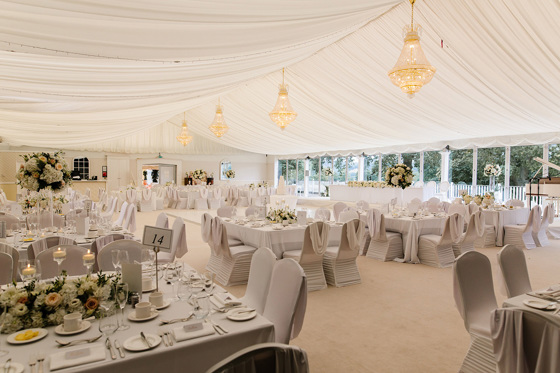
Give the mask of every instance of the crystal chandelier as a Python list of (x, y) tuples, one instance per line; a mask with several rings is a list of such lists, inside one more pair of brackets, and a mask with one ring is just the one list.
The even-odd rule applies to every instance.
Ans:
[(284, 84), (284, 67), (282, 73), (282, 83), (279, 87), (278, 99), (275, 106), (269, 114), (270, 118), (274, 122), (283, 130), (297, 117), (297, 113), (293, 109), (289, 101), (288, 94), (288, 86)]
[(215, 117), (212, 123), (209, 127), (210, 130), (214, 133), (216, 137), (220, 138), (227, 132), (229, 128), (226, 123), (223, 114), (222, 107), (220, 104), (220, 98), (217, 107)]
[(436, 67), (431, 66), (421, 48), (419, 35), (420, 27), (414, 25), (413, 18), (414, 4), (416, 0), (409, 0), (411, 4), (412, 8), (411, 22), (410, 26), (405, 26), (405, 30), (406, 34), (404, 38), (404, 46), (396, 64), (388, 73), (392, 82), (411, 98), (426, 84), (430, 82), (433, 76), (436, 71)]
[(175, 138), (184, 146), (185, 146), (191, 142), (193, 137), (189, 135), (185, 117), (185, 112), (184, 114), (184, 120), (183, 118), (181, 133)]

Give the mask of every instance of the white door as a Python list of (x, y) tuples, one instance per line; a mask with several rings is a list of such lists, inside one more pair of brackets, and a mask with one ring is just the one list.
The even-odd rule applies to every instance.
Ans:
[(107, 191), (114, 191), (118, 190), (122, 187), (126, 186), (131, 182), (130, 177), (130, 163), (128, 158), (108, 157), (107, 160)]

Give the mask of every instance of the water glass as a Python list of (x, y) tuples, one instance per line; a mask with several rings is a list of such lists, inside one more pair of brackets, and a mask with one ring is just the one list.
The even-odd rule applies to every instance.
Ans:
[(210, 311), (210, 305), (209, 296), (205, 294), (199, 294), (192, 297), (193, 307), (193, 312), (197, 320), (198, 319), (204, 319), (209, 315)]
[(192, 294), (190, 285), (188, 281), (179, 281), (177, 287), (177, 296), (179, 300), (184, 301), (188, 300), (191, 296)]
[(101, 317), (99, 320), (99, 331), (104, 335), (102, 336), (107, 337), (115, 332), (118, 328), (118, 324), (116, 318), (116, 313), (111, 310), (101, 310)]

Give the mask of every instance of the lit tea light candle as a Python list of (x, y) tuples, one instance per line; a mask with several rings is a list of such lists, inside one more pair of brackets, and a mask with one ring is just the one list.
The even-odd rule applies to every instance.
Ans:
[(90, 261), (95, 259), (95, 255), (88, 249), (87, 253), (83, 255), (83, 260), (86, 261)]
[(53, 258), (65, 258), (66, 256), (66, 252), (65, 250), (61, 250), (60, 246), (56, 251), (53, 252)]
[(27, 267), (22, 270), (22, 275), (25, 276), (30, 276), (35, 275), (36, 271), (36, 269), (29, 264), (27, 264)]

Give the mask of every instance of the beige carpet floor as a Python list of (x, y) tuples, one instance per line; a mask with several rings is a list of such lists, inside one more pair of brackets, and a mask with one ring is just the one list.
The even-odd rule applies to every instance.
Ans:
[[(291, 342), (307, 351), (312, 372), (457, 372), (471, 341), (453, 301), (452, 268), (438, 269), (419, 264), (406, 264), (394, 262), (382, 262), (359, 256), (358, 264), (362, 279), (362, 284), (341, 288), (329, 287), (325, 290), (309, 293), (307, 309), (303, 330), (299, 336)], [(560, 241), (551, 241), (551, 246), (525, 251), (533, 289), (538, 289), (559, 282), (558, 277), (560, 262)], [(209, 257), (209, 247), (201, 240), (200, 227), (200, 211), (165, 210), (167, 214), (184, 217), (187, 224), (187, 239), (189, 251), (182, 259), (198, 270), (203, 270)], [(479, 250), (490, 258), (492, 265), (496, 295), (500, 305), (506, 297), (501, 288), (496, 257), (499, 247)], [(142, 232), (144, 224), (153, 225), (159, 212), (137, 214), (138, 234)], [(236, 296), (244, 295), (245, 285), (227, 288)]]

